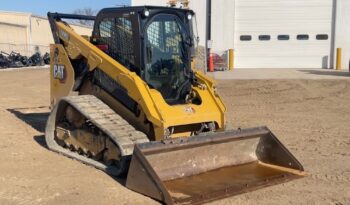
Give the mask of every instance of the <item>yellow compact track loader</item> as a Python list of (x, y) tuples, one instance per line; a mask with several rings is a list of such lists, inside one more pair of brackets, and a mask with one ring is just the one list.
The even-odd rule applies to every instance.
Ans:
[[(234, 130), (225, 130), (225, 106), (217, 92), (213, 81), (201, 73), (191, 68), (195, 45), (193, 27), (194, 11), (164, 7), (143, 6), (137, 7), (108, 8), (100, 11), (97, 16), (88, 16), (52, 13), (48, 15), (55, 43), (50, 47), (51, 69), (51, 111), (46, 128), (46, 140), (48, 147), (52, 150), (102, 170), (113, 176), (127, 176), (126, 187), (167, 204), (199, 204), (298, 178), (305, 175), (302, 165), (293, 156), (266, 127)], [(95, 21), (92, 36), (80, 36), (62, 19)]]

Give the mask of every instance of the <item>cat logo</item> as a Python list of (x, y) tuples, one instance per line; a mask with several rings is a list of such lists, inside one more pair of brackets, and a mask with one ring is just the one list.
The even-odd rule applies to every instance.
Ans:
[(60, 80), (61, 83), (64, 83), (66, 78), (66, 72), (65, 67), (64, 65), (56, 64), (55, 63), (53, 71), (53, 75), (54, 79), (56, 79)]

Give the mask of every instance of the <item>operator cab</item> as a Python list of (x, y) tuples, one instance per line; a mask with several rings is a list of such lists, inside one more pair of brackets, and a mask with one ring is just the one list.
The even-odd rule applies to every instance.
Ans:
[(93, 43), (106, 53), (131, 71), (136, 73), (148, 84), (150, 88), (158, 90), (162, 95), (166, 102), (171, 105), (186, 103), (186, 99), (191, 91), (194, 75), (191, 69), (191, 57), (193, 56), (194, 46), (192, 27), (193, 27), (192, 20), (194, 15), (194, 11), (175, 8), (165, 7), (143, 6), (141, 7), (131, 7), (109, 8), (101, 10), (97, 16), (93, 33)]

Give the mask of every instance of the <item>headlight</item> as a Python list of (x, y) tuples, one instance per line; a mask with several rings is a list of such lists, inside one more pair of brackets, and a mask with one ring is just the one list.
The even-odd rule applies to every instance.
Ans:
[(192, 19), (192, 15), (190, 14), (187, 15), (188, 20), (191, 20)]
[(144, 16), (147, 17), (150, 15), (150, 12), (147, 10), (144, 11)]

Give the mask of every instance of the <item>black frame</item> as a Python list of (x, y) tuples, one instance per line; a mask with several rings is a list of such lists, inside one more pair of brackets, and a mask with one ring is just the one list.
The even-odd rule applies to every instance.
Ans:
[(56, 44), (60, 44), (61, 42), (58, 35), (57, 26), (55, 22), (56, 21), (62, 21), (62, 19), (81, 20), (89, 20), (94, 21), (96, 20), (96, 16), (79, 15), (75, 14), (71, 14), (55, 13), (48, 12), (47, 14), (50, 25), (52, 32), (54, 40), (54, 41)]

